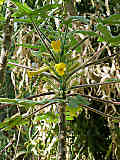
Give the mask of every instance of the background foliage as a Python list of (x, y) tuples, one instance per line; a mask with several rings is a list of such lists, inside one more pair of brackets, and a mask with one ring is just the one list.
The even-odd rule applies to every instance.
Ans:
[[(12, 13), (14, 29), (12, 37), (12, 44), (8, 56), (8, 61), (5, 73), (5, 82), (1, 85), (0, 90), (0, 155), (2, 160), (11, 159), (35, 159), (52, 160), (57, 159), (58, 145), (58, 133), (59, 135), (58, 123), (57, 96), (53, 98), (58, 89), (58, 84), (49, 75), (50, 71), (42, 69), (47, 64), (53, 66), (52, 58), (40, 38), (34, 27), (33, 21), (37, 25), (42, 34), (43, 38), (48, 38), (47, 44), (51, 50), (49, 42), (60, 39), (66, 55), (66, 63), (69, 63), (67, 78), (69, 74), (78, 67), (78, 72), (70, 76), (67, 85), (68, 90), (66, 94), (69, 102), (66, 106), (66, 143), (67, 151), (66, 156), (68, 160), (109, 160), (120, 160), (120, 121), (104, 115), (105, 113), (115, 117), (120, 117), (120, 88), (119, 84), (120, 74), (120, 58), (119, 54), (120, 36), (120, 2), (116, 0), (107, 1), (99, 0), (83, 0), (79, 1), (71, 0), (62, 1), (54, 0), (37, 0), (39, 1), (29, 0), (24, 1), (10, 0), (14, 7), (8, 8)], [(0, 27), (0, 44), (2, 50), (4, 28), (6, 20), (5, 18), (8, 1), (1, 2)], [(84, 106), (88, 106), (96, 110), (90, 110)], [(52, 103), (47, 107), (43, 108), (47, 103)], [(85, 84), (97, 84), (93, 86), (89, 85), (86, 87)], [(102, 115), (95, 113), (98, 109)], [(54, 56), (59, 59), (58, 53)], [(79, 94), (82, 96), (75, 96)], [(100, 85), (97, 83), (105, 84)]]

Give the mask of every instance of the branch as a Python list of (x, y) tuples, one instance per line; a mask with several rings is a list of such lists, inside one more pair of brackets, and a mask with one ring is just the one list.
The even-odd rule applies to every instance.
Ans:
[(107, 117), (108, 119), (108, 117), (112, 119), (113, 120), (119, 120), (120, 122), (120, 117), (115, 117), (111, 115), (107, 114), (104, 113), (98, 110), (93, 108), (86, 105), (82, 105), (83, 107), (91, 111), (100, 115), (104, 117)]
[(23, 116), (23, 120), (30, 117), (34, 115), (38, 112), (47, 107), (50, 105), (52, 105), (60, 102), (53, 102), (51, 103), (45, 104), (44, 106), (35, 111), (30, 114), (25, 116), (24, 118)]
[(78, 47), (86, 40), (91, 36), (88, 36), (83, 39), (77, 44), (72, 48), (70, 49), (73, 51)]
[(31, 100), (31, 99), (43, 96), (47, 95), (51, 95), (56, 93), (54, 92), (47, 92), (43, 93), (31, 96), (26, 98), (27, 99)]
[[(23, 65), (10, 62), (7, 63), (10, 64), (11, 64), (21, 68), (23, 68), (31, 70), (38, 71), (38, 69), (36, 68), (34, 68)], [(59, 79), (55, 76), (47, 72), (43, 72), (40, 74), (42, 74), (48, 77), (54, 78), (55, 80), (59, 82)]]
[[(112, 119), (113, 120), (119, 120), (120, 122), (120, 117), (115, 117), (111, 115), (107, 114), (104, 113), (98, 110), (88, 106), (89, 105), (85, 105), (81, 104), (83, 107), (91, 111), (104, 117), (108, 117)], [(66, 96), (72, 96), (79, 95), (89, 98), (94, 99), (98, 101), (100, 101), (105, 103), (108, 102), (106, 103), (111, 103), (116, 105), (120, 105), (120, 102), (116, 102), (107, 100), (102, 100), (102, 99), (91, 96), (84, 95), (78, 94), (69, 94)]]
[(51, 56), (55, 62), (56, 64), (57, 62), (55, 58), (54, 55), (49, 48), (44, 39), (41, 35), (41, 33), (38, 28), (37, 26), (32, 19), (33, 18), (31, 18), (33, 25), (37, 32), (40, 38), (47, 49)]
[(86, 64), (86, 62), (81, 65), (81, 66), (77, 68), (67, 76), (66, 81), (74, 74), (80, 70), (81, 69), (83, 69), (87, 67), (92, 65), (96, 65), (104, 63), (109, 60), (113, 57), (119, 55), (120, 53), (117, 53), (110, 56), (107, 56), (101, 59), (94, 60), (93, 62), (89, 63)]
[(116, 81), (118, 80), (109, 82), (99, 83), (89, 84), (85, 84), (74, 86), (73, 87), (66, 89), (69, 90), (70, 90), (78, 88), (82, 88), (91, 87), (95, 87), (101, 85), (108, 85), (118, 83), (120, 83), (120, 80)]
[(87, 97), (86, 98), (95, 100), (101, 102), (106, 103), (110, 103), (116, 105), (120, 105), (120, 102), (108, 100), (106, 100), (92, 96), (85, 95), (81, 94), (74, 93), (72, 94), (67, 94), (67, 96), (74, 96), (79, 95), (83, 97)]
[(27, 69), (32, 70), (39, 70), (37, 68), (33, 68), (28, 66), (23, 65), (11, 62), (8, 62), (8, 64), (13, 65), (18, 67)]
[[(36, 95), (25, 98), (26, 99), (30, 99), (30, 100), (34, 98), (41, 97), (46, 95), (50, 95), (55, 93), (53, 92), (46, 92), (44, 93), (43, 93)], [(10, 107), (14, 105), (12, 104), (1, 104), (0, 106), (0, 110), (5, 108), (6, 107)]]

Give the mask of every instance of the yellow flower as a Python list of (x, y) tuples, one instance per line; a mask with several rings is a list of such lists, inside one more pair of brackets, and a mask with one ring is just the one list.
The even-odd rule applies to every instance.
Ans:
[(3, 4), (5, 0), (0, 0), (0, 5), (2, 5)]
[(39, 70), (35, 71), (28, 71), (27, 74), (28, 72), (28, 77), (31, 78), (34, 76), (35, 76), (42, 73), (43, 72), (50, 70), (49, 69), (49, 67), (47, 66), (43, 67), (42, 66)]
[(59, 51), (60, 53), (61, 48), (61, 44), (60, 40), (56, 40), (58, 41), (53, 41), (52, 40), (51, 45), (54, 51), (58, 53)]
[(58, 74), (58, 75), (63, 76), (66, 69), (66, 64), (61, 62), (62, 63), (56, 64), (55, 65), (55, 69)]

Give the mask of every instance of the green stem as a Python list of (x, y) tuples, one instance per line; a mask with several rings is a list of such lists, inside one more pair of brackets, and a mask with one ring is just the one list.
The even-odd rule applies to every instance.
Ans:
[(40, 32), (37, 26), (33, 20), (32, 18), (31, 18), (33, 25), (37, 32), (40, 38), (47, 49), (55, 63), (57, 63), (57, 62), (54, 55), (51, 51), (49, 47), (46, 43), (44, 39), (41, 34), (43, 33), (41, 32)]
[(114, 54), (110, 56), (105, 57), (100, 59), (94, 60), (93, 62), (87, 63), (86, 62), (81, 65), (70, 73), (66, 78), (66, 81), (73, 75), (81, 69), (83, 69), (87, 67), (92, 65), (96, 65), (104, 63), (107, 61), (108, 64), (108, 60), (109, 60), (113, 57), (119, 55), (120, 53), (115, 53), (117, 54)]
[(66, 120), (65, 115), (65, 103), (61, 103), (63, 104), (59, 104), (59, 138), (58, 153), (58, 160), (65, 160), (66, 158), (66, 133), (65, 118)]
[[(58, 153), (58, 160), (66, 160), (66, 123), (65, 108), (65, 104), (64, 102), (60, 104), (59, 105), (58, 109), (59, 115), (59, 138)], [(64, 79), (62, 79), (61, 83), (60, 81), (61, 85), (62, 92), (61, 95), (62, 93), (62, 98), (65, 99), (66, 99), (65, 90), (65, 86), (66, 86), (64, 82)]]

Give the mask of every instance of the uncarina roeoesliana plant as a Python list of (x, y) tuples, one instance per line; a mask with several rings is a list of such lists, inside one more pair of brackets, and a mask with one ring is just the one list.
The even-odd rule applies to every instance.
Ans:
[[(70, 47), (72, 46), (66, 45), (65, 47), (66, 39), (67, 36), (67, 42), (68, 44), (69, 42), (67, 35), (67, 32), (62, 34), (63, 36), (60, 37), (58, 36), (56, 41), (50, 41), (35, 24), (34, 19), (31, 18), (30, 20), (35, 28), (41, 40), (47, 49), (49, 58), (46, 60), (43, 56), (42, 62), (43, 60), (44, 64), (40, 69), (33, 71), (28, 71), (28, 77), (31, 78), (34, 76), (43, 74), (43, 75), (47, 76), (48, 80), (54, 79), (55, 80), (50, 82), (53, 86), (57, 86), (55, 92), (42, 93), (42, 96), (51, 94), (51, 93), (55, 95), (53, 99), (42, 101), (42, 102), (26, 100), (14, 99), (16, 100), (5, 99), (1, 99), (1, 103), (5, 101), (6, 102), (13, 104), (26, 105), (27, 107), (37, 105), (44, 105), (41, 109), (35, 110), (35, 112), (24, 117), (25, 116), (17, 115), (18, 116), (12, 118), (11, 121), (5, 121), (1, 124), (0, 128), (4, 128), (9, 124), (11, 124), (9, 122), (13, 123), (13, 126), (8, 125), (11, 127), (11, 128), (16, 125), (26, 118), (36, 114), (38, 112), (46, 107), (51, 106), (49, 105), (58, 103), (59, 105), (57, 106), (59, 117), (59, 148), (60, 153), (59, 156), (63, 155), (60, 159), (65, 159), (65, 146), (65, 127), (66, 119), (65, 115), (66, 110), (68, 110), (70, 114), (69, 118), (74, 117), (78, 114), (75, 113), (79, 112), (79, 114), (82, 110), (80, 107), (81, 105), (86, 108), (101, 115), (115, 119), (114, 118), (114, 117), (105, 114), (101, 112), (89, 107), (89, 102), (85, 99), (85, 95), (81, 96), (77, 94), (71, 93), (69, 92), (73, 89), (84, 87), (90, 87), (99, 85), (103, 85), (104, 84), (97, 83), (99, 84), (85, 84), (77, 86), (73, 85), (72, 87), (71, 82), (74, 78), (74, 74), (78, 72), (79, 70), (94, 64), (100, 64), (100, 63), (110, 59), (113, 55), (106, 58), (92, 61), (90, 61), (92, 58), (85, 63), (81, 64), (77, 61), (77, 55), (76, 57), (72, 57), (72, 55), (71, 51), (73, 51), (82, 43), (87, 39), (86, 37), (76, 45), (71, 48)], [(106, 35), (106, 36), (103, 36), (104, 40), (108, 41), (108, 37), (104, 32), (104, 27), (100, 25), (97, 28), (101, 33)], [(33, 11), (28, 8), (26, 8), (26, 14), (31, 17)], [(87, 35), (89, 35), (93, 34), (93, 32), (81, 31), (78, 32), (81, 33), (87, 33)], [(21, 11), (22, 14), (23, 12), (23, 8), (22, 4), (17, 5)], [(86, 95), (86, 97), (92, 99), (92, 97), (95, 101), (100, 99), (90, 96)], [(107, 101), (103, 101), (104, 102), (112, 103), (115, 104), (117, 102)], [(106, 84), (111, 84), (111, 82), (105, 82), (104, 85)], [(78, 16), (74, 18), (82, 18)], [(112, 41), (116, 39), (112, 38), (111, 38)], [(119, 81), (114, 81), (115, 84)], [(70, 22), (69, 21), (67, 22), (66, 20), (66, 24)], [(29, 10), (30, 14), (27, 14)], [(119, 118), (116, 117), (117, 121)], [(47, 43), (45, 42), (47, 41), (49, 42)], [(17, 122), (15, 124), (13, 122)], [(18, 2), (15, 3), (18, 4)], [(94, 35), (96, 35), (95, 32)], [(47, 84), (47, 79), (46, 82)], [(62, 153), (60, 152), (63, 151)]]

